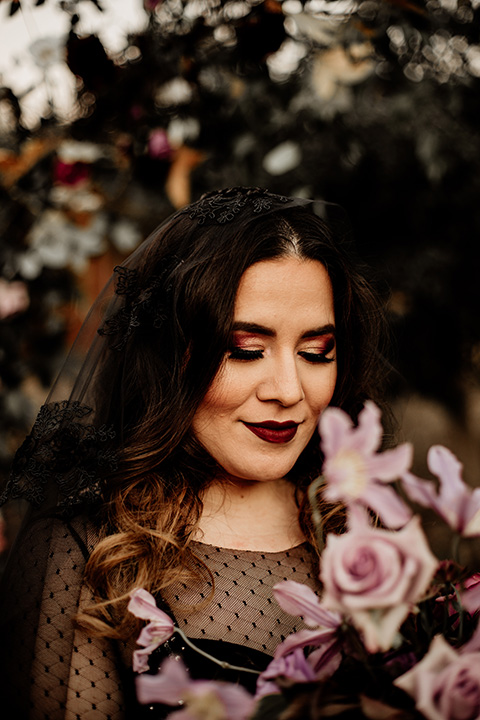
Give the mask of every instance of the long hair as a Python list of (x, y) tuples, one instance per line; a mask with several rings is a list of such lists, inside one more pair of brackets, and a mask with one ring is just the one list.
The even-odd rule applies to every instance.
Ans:
[[(136, 318), (135, 332), (124, 333), (121, 352), (107, 348), (98, 372), (95, 390), (103, 418), (115, 427), (118, 439), (119, 466), (107, 479), (107, 493), (102, 516), (103, 536), (87, 563), (86, 580), (95, 593), (96, 604), (80, 613), (79, 622), (102, 634), (126, 638), (133, 630), (125, 606), (128, 593), (137, 585), (157, 594), (166, 586), (199, 570), (190, 546), (202, 511), (202, 492), (218, 473), (216, 464), (191, 433), (192, 419), (221, 365), (231, 339), (235, 300), (241, 277), (247, 268), (261, 261), (289, 256), (321, 262), (327, 269), (333, 288), (336, 329), (338, 377), (332, 402), (356, 418), (367, 397), (381, 404), (386, 367), (380, 342), (384, 334), (384, 317), (380, 302), (351, 248), (340, 242), (327, 223), (300, 205), (279, 210), (243, 223), (196, 225), (187, 214), (181, 214), (153, 239), (135, 271), (136, 304), (141, 297), (154, 304), (155, 323), (143, 323)], [(316, 432), (289, 475), (300, 492), (321, 472), (322, 458)], [(305, 536), (314, 544), (314, 533), (306, 504), (300, 507), (300, 520)]]

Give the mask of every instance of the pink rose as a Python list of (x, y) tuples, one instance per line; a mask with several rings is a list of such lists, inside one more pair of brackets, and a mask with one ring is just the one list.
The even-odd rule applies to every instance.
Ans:
[(342, 612), (362, 634), (365, 646), (371, 652), (386, 651), (391, 647), (400, 626), (409, 613), (425, 593), (439, 563), (430, 551), (420, 524), (420, 518), (416, 516), (400, 531), (383, 530), (372, 527), (365, 512), (359, 506), (351, 509), (349, 517), (349, 532), (339, 536), (329, 535), (322, 559), (320, 577), (324, 585), (323, 606), (332, 610)]
[(457, 653), (439, 634), (433, 639), (428, 652), (420, 662), (405, 674), (395, 680), (394, 684), (402, 689), (414, 698), (418, 710), (429, 720), (475, 720), (480, 717), (480, 652)]

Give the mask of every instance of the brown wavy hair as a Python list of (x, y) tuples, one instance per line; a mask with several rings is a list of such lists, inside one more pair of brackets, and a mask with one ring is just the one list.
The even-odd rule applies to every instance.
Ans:
[[(126, 639), (134, 630), (135, 621), (125, 609), (129, 592), (137, 585), (159, 595), (169, 584), (202, 572), (190, 547), (202, 510), (202, 492), (218, 474), (218, 466), (191, 434), (192, 419), (223, 360), (231, 338), (236, 293), (242, 274), (254, 263), (290, 255), (321, 262), (327, 269), (333, 287), (336, 327), (338, 378), (331, 404), (343, 408), (355, 420), (367, 397), (382, 405), (382, 393), (388, 369), (383, 352), (385, 324), (381, 302), (351, 246), (336, 236), (329, 225), (305, 207), (289, 207), (249, 221), (200, 226), (183, 214), (154, 237), (137, 268), (137, 287), (151, 288), (152, 278), (161, 277), (166, 290), (162, 295), (164, 321), (156, 328), (140, 326), (129, 336), (121, 353), (106, 348), (97, 377), (96, 394), (105, 420), (116, 427), (119, 460), (118, 467), (107, 479), (107, 494), (100, 520), (102, 537), (88, 560), (84, 577), (94, 593), (95, 604), (79, 613), (78, 622), (99, 634)], [(306, 537), (315, 548), (315, 534), (304, 490), (321, 471), (322, 460), (317, 432), (289, 474), (298, 489), (300, 522)], [(330, 517), (326, 530), (342, 524), (341, 512), (325, 507), (325, 517)], [(160, 271), (168, 266), (168, 277)]]

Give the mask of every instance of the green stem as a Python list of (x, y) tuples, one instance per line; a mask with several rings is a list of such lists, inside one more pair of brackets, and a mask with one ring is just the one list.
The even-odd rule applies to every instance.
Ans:
[(194, 643), (192, 643), (188, 637), (184, 634), (182, 630), (175, 626), (174, 631), (179, 634), (185, 643), (196, 652), (205, 657), (211, 661), (215, 663), (224, 669), (228, 670), (251, 673), (258, 675), (261, 673), (259, 671), (234, 665), (232, 665), (226, 661), (222, 661), (218, 659), (206, 652), (197, 647)]

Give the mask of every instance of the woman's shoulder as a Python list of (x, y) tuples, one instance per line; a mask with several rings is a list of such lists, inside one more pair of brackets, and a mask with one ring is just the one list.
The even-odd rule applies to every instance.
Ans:
[(65, 517), (58, 515), (39, 516), (34, 518), (30, 518), (19, 535), (16, 547), (17, 555), (20, 549), (24, 550), (27, 546), (39, 553), (43, 547), (44, 554), (46, 547), (50, 548), (50, 554), (62, 549), (71, 556), (75, 556), (86, 561), (99, 540), (100, 536), (100, 524), (94, 517), (86, 514), (80, 514), (73, 517)]

